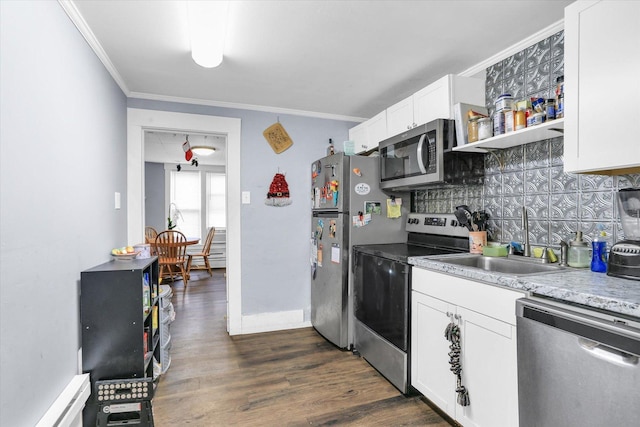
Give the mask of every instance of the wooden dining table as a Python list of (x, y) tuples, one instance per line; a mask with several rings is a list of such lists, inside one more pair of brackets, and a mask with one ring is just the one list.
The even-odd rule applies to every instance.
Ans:
[(170, 246), (179, 246), (184, 245), (188, 246), (196, 244), (200, 242), (200, 238), (198, 237), (186, 237), (186, 241), (185, 242), (175, 243), (171, 243), (167, 245)]

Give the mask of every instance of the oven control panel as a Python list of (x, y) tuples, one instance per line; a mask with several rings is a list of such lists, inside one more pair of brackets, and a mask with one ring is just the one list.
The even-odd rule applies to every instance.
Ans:
[(458, 222), (454, 214), (427, 214), (409, 213), (405, 225), (405, 230), (408, 232), (434, 234), (459, 237), (468, 237), (469, 230)]

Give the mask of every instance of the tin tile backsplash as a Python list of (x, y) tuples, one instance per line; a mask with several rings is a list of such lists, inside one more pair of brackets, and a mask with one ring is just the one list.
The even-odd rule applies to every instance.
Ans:
[[(524, 241), (523, 229), (521, 223), (522, 207), (526, 206), (529, 219), (530, 241), (532, 245), (558, 247), (561, 240), (571, 240), (576, 230), (581, 230), (589, 240), (596, 234), (596, 226), (600, 223), (604, 224), (609, 245), (624, 238), (618, 218), (616, 195), (619, 188), (640, 187), (640, 174), (617, 176), (572, 174), (563, 172), (563, 137), (557, 137), (484, 155), (485, 176), (483, 185), (436, 188), (413, 192), (413, 211), (421, 213), (452, 213), (457, 205), (466, 204), (472, 211), (485, 210), (490, 216), (488, 232), (490, 240), (499, 242)], [(511, 93), (516, 100), (532, 97), (554, 98), (556, 83), (556, 78), (564, 73), (564, 32), (562, 31), (488, 68), (486, 72), (486, 93), (487, 106), (491, 115), (494, 110), (494, 101), (500, 94)]]

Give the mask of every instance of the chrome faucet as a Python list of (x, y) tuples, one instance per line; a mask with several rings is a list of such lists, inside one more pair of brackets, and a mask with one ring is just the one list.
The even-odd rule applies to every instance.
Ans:
[(522, 208), (522, 227), (524, 230), (524, 257), (531, 257), (531, 251), (529, 237), (529, 232), (528, 215), (525, 205)]

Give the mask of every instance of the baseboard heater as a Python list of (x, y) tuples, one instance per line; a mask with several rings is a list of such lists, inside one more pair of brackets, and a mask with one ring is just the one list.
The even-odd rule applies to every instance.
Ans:
[(91, 392), (89, 374), (75, 375), (66, 387), (50, 407), (45, 414), (36, 425), (36, 427), (82, 427), (82, 411), (87, 400)]

